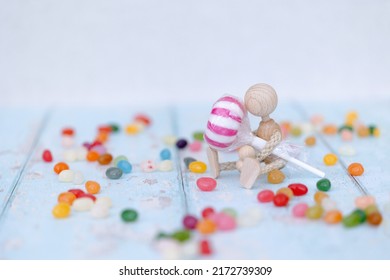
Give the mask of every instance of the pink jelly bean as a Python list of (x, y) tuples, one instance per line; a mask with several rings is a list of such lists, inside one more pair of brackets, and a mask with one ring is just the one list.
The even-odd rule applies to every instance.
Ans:
[(257, 198), (259, 202), (265, 203), (273, 201), (274, 196), (274, 192), (270, 190), (263, 190), (258, 193)]
[(142, 162), (140, 166), (141, 166), (142, 171), (147, 172), (153, 172), (157, 168), (155, 163), (151, 160), (147, 160), (147, 161)]
[(305, 214), (308, 208), (308, 205), (305, 203), (300, 203), (296, 205), (295, 205), (292, 210), (293, 216), (296, 217), (305, 217)]
[(343, 141), (352, 141), (353, 137), (353, 135), (352, 131), (351, 131), (347, 129), (343, 129), (341, 132), (341, 137)]
[(107, 153), (107, 149), (102, 145), (96, 145), (91, 148), (92, 151), (96, 151), (99, 155), (102, 155)]
[(236, 228), (236, 223), (235, 219), (231, 216), (227, 214), (223, 213), (218, 213), (214, 215), (213, 220), (216, 223), (219, 230), (223, 230), (227, 231), (228, 230), (232, 230)]
[(190, 151), (195, 152), (196, 152), (200, 151), (202, 147), (202, 143), (199, 141), (195, 141), (189, 145), (189, 147)]
[(217, 182), (215, 179), (208, 177), (202, 177), (198, 179), (196, 183), (199, 189), (203, 191), (211, 191), (215, 189), (217, 184)]
[(355, 199), (355, 206), (360, 209), (364, 210), (365, 209), (369, 206), (375, 204), (375, 198), (372, 196), (360, 196)]

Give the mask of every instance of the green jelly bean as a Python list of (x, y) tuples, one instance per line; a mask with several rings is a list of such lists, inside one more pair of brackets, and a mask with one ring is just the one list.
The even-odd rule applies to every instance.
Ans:
[(190, 163), (195, 161), (197, 160), (191, 157), (185, 157), (183, 160), (187, 168), (189, 168)]
[(361, 209), (357, 209), (353, 211), (352, 214), (353, 215), (355, 215), (359, 217), (359, 221), (360, 223), (364, 223), (366, 221), (367, 217), (366, 213), (362, 210)]
[(123, 171), (120, 169), (116, 167), (111, 167), (106, 170), (106, 176), (110, 179), (118, 179), (123, 175)]
[(186, 230), (181, 230), (177, 231), (172, 234), (172, 238), (180, 242), (184, 242), (190, 239), (191, 235), (190, 231)]
[(371, 125), (367, 128), (369, 128), (369, 131), (370, 135), (374, 135), (374, 130), (375, 132), (376, 126), (375, 125)]
[(341, 126), (338, 130), (339, 134), (340, 133), (345, 129), (350, 130), (352, 132), (353, 131), (353, 127), (349, 125), (345, 125)]
[(354, 211), (349, 215), (347, 216), (343, 219), (343, 225), (346, 227), (354, 227), (359, 225), (365, 222), (366, 218), (366, 215), (364, 211), (359, 209), (358, 209)]
[(326, 192), (330, 190), (331, 186), (331, 183), (329, 179), (325, 178), (324, 178), (320, 180), (319, 180), (316, 185), (318, 190)]
[(312, 206), (307, 209), (305, 214), (307, 218), (312, 219), (320, 219), (322, 216), (324, 211), (322, 207), (323, 206), (317, 205), (313, 206)]
[(117, 124), (113, 123), (109, 125), (111, 129), (112, 132), (116, 133), (120, 131), (120, 126)]
[(194, 140), (201, 141), (205, 140), (204, 139), (204, 132), (202, 131), (197, 131), (193, 133), (193, 136)]
[(126, 209), (122, 211), (121, 216), (122, 220), (125, 222), (133, 222), (137, 220), (138, 216), (138, 212), (132, 209)]

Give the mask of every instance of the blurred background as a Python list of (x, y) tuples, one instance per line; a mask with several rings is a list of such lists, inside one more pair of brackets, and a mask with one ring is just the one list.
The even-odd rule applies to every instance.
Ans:
[(132, 0), (69, 0), (63, 1), (41, 0), (0, 0), (0, 106), (77, 105), (85, 106), (106, 105), (153, 105), (212, 102), (225, 93), (243, 95), (249, 86), (258, 82), (267, 82), (276, 88), (280, 100), (307, 100), (340, 101), (390, 98), (390, 0), (331, 0), (321, 1), (299, 0), (218, 1), (202, 0), (191, 1), (173, 0), (168, 1)]

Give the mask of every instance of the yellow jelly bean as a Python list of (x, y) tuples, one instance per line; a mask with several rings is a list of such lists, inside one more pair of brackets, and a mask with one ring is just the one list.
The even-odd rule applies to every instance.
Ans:
[(283, 172), (277, 169), (276, 169), (269, 172), (267, 178), (269, 183), (274, 184), (278, 184), (283, 182), (285, 178), (285, 176)]
[(62, 203), (59, 203), (53, 208), (52, 213), (55, 218), (65, 218), (69, 216), (70, 214), (71, 208), (69, 204), (60, 202)]
[(189, 164), (189, 170), (194, 173), (202, 173), (206, 172), (207, 168), (207, 166), (204, 162), (198, 161), (194, 161)]
[(277, 192), (277, 194), (282, 193), (288, 196), (290, 200), (294, 195), (293, 191), (290, 188), (286, 187), (285, 187), (280, 189)]
[(338, 160), (337, 156), (335, 154), (329, 153), (330, 154), (326, 154), (323, 159), (324, 163), (328, 166), (332, 166), (336, 164)]
[(142, 132), (143, 126), (143, 125), (139, 123), (135, 123), (131, 124), (125, 127), (127, 128), (125, 129), (127, 134), (133, 135), (138, 134), (141, 130)]
[(322, 201), (324, 198), (328, 198), (329, 196), (325, 193), (321, 191), (317, 191), (314, 195), (314, 199), (317, 204), (321, 205)]

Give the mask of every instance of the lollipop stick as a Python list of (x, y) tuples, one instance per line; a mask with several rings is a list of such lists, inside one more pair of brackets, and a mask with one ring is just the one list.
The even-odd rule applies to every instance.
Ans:
[[(297, 159), (290, 156), (286, 153), (282, 153), (274, 150), (273, 154), (283, 159), (300, 167), (322, 178), (325, 177), (325, 173)], [(260, 150), (264, 147), (267, 142), (264, 140), (258, 137), (253, 137), (251, 144), (256, 149)]]

